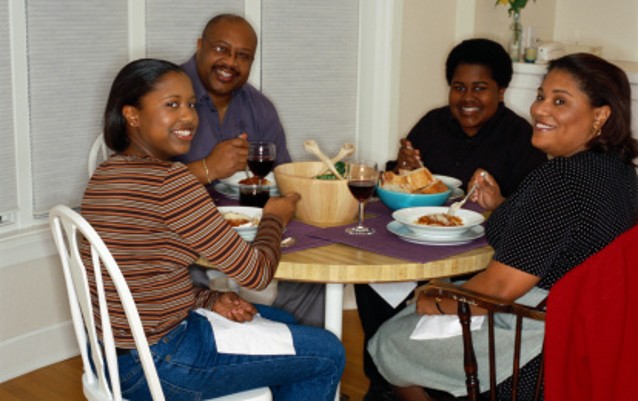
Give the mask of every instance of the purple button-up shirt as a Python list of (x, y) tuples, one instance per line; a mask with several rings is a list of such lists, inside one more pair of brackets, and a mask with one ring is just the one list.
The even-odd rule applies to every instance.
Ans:
[(174, 159), (188, 164), (206, 157), (219, 142), (237, 137), (240, 133), (247, 132), (249, 142), (263, 141), (276, 143), (276, 165), (291, 161), (286, 145), (284, 130), (274, 105), (269, 99), (254, 87), (248, 83), (234, 92), (224, 117), (223, 123), (220, 123), (219, 114), (201, 81), (197, 73), (195, 60), (194, 56), (181, 66), (192, 80), (197, 102), (197, 110), (199, 117), (199, 126), (188, 153)]

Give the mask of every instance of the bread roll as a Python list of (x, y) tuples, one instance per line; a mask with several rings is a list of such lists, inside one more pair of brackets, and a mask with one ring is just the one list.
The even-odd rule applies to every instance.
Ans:
[(413, 193), (430, 194), (443, 192), (448, 190), (447, 186), (439, 180), (435, 178), (427, 168), (423, 167), (412, 171), (400, 170), (398, 175), (390, 171), (382, 173), (382, 182), (381, 186), (385, 189), (396, 192)]

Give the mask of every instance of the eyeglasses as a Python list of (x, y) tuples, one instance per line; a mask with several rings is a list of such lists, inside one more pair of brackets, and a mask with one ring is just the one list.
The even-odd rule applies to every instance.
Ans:
[[(221, 44), (214, 44), (206, 39), (206, 41), (217, 56), (221, 56), (229, 58), (233, 58), (233, 50), (231, 47)], [(254, 56), (250, 52), (243, 50), (238, 50), (234, 52), (235, 56), (239, 63), (250, 63), (254, 60)]]

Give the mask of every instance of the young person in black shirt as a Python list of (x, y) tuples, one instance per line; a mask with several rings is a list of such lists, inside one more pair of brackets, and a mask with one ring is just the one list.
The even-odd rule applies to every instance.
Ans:
[[(510, 57), (500, 44), (486, 39), (470, 39), (458, 44), (449, 54), (446, 63), (446, 79), (449, 85), (448, 105), (428, 112), (412, 129), (406, 139), (401, 139), (401, 147), (396, 161), (387, 162), (386, 170), (419, 168), (419, 160), (433, 173), (459, 178), (467, 188), (477, 171), (485, 170), (499, 183), (502, 196), (506, 197), (513, 193), (528, 173), (547, 160), (545, 154), (531, 145), (532, 128), (529, 123), (504, 105), (504, 94), (512, 78), (513, 70)], [(364, 370), (371, 383), (364, 401), (389, 400), (394, 399), (389, 386), (377, 370), (366, 348), (369, 340), (376, 332), (380, 325), (393, 316), (405, 306), (405, 301), (394, 309), (384, 301), (369, 285), (355, 285), (357, 305), (364, 333)]]

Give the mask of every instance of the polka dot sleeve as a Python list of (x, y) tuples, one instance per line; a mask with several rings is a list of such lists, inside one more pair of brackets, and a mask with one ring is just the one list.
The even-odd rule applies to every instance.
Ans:
[(495, 249), (494, 260), (537, 276), (543, 277), (568, 246), (573, 228), (578, 225), (580, 212), (574, 205), (574, 191), (566, 184), (561, 164), (555, 161), (546, 164), (534, 172), (515, 194), (490, 218), (497, 227), (498, 235), (490, 237), (490, 241)]

